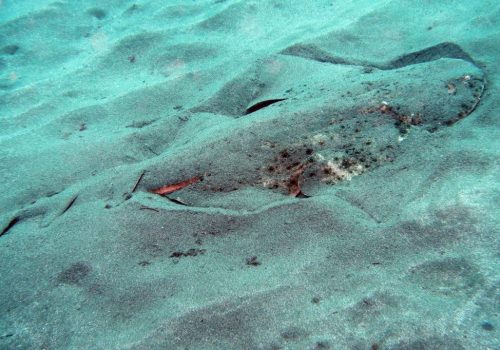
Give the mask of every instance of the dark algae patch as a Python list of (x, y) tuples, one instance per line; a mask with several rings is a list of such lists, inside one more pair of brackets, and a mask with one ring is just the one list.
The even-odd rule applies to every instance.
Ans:
[(85, 262), (76, 262), (60, 273), (57, 277), (57, 282), (63, 284), (77, 285), (91, 273), (92, 269), (90, 265)]
[(191, 257), (204, 254), (206, 251), (206, 249), (196, 249), (192, 248), (184, 252), (180, 251), (176, 251), (170, 254), (171, 259), (172, 258)]

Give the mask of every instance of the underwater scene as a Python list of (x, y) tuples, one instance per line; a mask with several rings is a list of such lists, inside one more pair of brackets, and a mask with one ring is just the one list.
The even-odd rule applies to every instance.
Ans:
[(491, 0), (260, 0), (0, 0), (0, 349), (81, 350), (500, 350), (500, 2)]

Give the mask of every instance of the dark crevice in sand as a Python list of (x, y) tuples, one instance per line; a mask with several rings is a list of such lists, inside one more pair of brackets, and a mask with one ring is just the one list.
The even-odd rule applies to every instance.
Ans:
[(272, 99), (261, 101), (255, 104), (254, 104), (246, 109), (245, 114), (246, 115), (253, 113), (270, 105), (281, 101), (286, 100), (286, 98), (280, 98), (278, 99)]
[(165, 198), (171, 202), (175, 204), (176, 204), (184, 206), (190, 206), (179, 199), (173, 198), (172, 198), (168, 196), (164, 196), (164, 198)]
[(67, 212), (74, 204), (78, 197), (78, 194), (77, 194), (72, 197), (71, 198), (65, 206), (61, 211), (59, 215), (60, 216)]
[(12, 218), (8, 224), (6, 226), (0, 233), (0, 237), (8, 233), (9, 230), (13, 228), (12, 227), (20, 221), (20, 217), (19, 216), (15, 216), (17, 217)]
[(131, 191), (131, 193), (135, 192), (138, 186), (145, 174), (145, 171), (142, 171), (135, 183)]

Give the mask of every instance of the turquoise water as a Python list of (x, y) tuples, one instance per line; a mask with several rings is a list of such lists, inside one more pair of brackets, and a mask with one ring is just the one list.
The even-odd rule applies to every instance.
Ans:
[(231, 1), (0, 1), (0, 349), (441, 349), (500, 349), (499, 202), (499, 113), (500, 5), (492, 1)]

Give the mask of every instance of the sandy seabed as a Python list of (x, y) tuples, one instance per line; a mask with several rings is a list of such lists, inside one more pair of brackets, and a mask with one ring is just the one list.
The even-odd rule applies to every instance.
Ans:
[(494, 1), (414, 1), (404, 0), (306, 1), (27, 1), (2, 0), (0, 8), (0, 349), (246, 349), (250, 350), (305, 349), (425, 350), (500, 349), (499, 149), (500, 5)]

